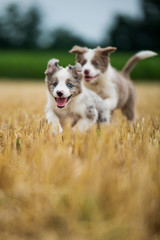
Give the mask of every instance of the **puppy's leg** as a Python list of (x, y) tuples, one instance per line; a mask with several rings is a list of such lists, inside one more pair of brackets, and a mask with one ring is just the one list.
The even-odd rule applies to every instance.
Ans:
[(79, 130), (81, 132), (88, 130), (96, 121), (92, 121), (88, 119), (80, 119), (78, 122), (73, 128), (74, 131)]
[(112, 111), (117, 107), (117, 103), (118, 101), (117, 97), (111, 97), (104, 100), (104, 101), (106, 108), (110, 110), (111, 111)]
[(111, 115), (109, 110), (107, 108), (106, 110), (104, 106), (104, 109), (100, 109), (99, 111), (98, 122), (101, 123), (110, 123)]
[(73, 128), (74, 131), (78, 129), (81, 132), (88, 130), (93, 124), (97, 122), (98, 117), (98, 113), (96, 109), (92, 107), (88, 107), (86, 112), (86, 116), (83, 118), (81, 118)]
[(133, 91), (132, 94), (131, 93), (127, 102), (123, 108), (122, 109), (122, 113), (126, 116), (128, 120), (133, 122), (135, 121), (136, 111), (136, 99), (135, 94)]
[(63, 130), (60, 123), (58, 117), (52, 112), (54, 111), (49, 110), (51, 111), (46, 112), (46, 118), (48, 121), (48, 123), (52, 123), (53, 131), (54, 134), (62, 133), (63, 131)]

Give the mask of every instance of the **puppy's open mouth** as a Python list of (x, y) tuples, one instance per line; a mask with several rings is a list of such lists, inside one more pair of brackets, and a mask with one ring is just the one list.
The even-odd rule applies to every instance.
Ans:
[(71, 94), (69, 97), (65, 98), (55, 98), (56, 104), (57, 102), (57, 107), (60, 108), (61, 108), (65, 107), (71, 97)]
[(95, 79), (100, 75), (98, 74), (95, 76), (93, 76), (85, 75), (84, 78), (86, 82), (89, 82)]

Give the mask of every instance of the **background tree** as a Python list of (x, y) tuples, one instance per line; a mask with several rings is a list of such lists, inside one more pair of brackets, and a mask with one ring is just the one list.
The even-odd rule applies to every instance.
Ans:
[(20, 27), (21, 23), (21, 19), (17, 5), (11, 4), (6, 10), (5, 14), (1, 16), (0, 21), (0, 27), (1, 29), (0, 34), (1, 42), (0, 40), (1, 47), (16, 47), (20, 45), (23, 38), (23, 34), (21, 32)]
[(79, 45), (83, 46), (87, 43), (84, 40), (77, 36), (73, 34), (70, 30), (63, 28), (59, 28), (55, 30), (54, 30), (52, 34), (51, 35), (53, 39), (53, 41), (50, 46), (50, 48), (59, 49), (63, 49), (68, 50), (72, 48), (74, 44), (75, 45)]
[(158, 0), (142, 0), (141, 5), (143, 13), (143, 18), (139, 19), (129, 18), (131, 17), (126, 16), (122, 16), (120, 15), (116, 17), (115, 23), (113, 27), (111, 29), (109, 33), (110, 39), (108, 42), (107, 39), (103, 41), (103, 45), (106, 45), (111, 44), (116, 46), (120, 49), (124, 50), (151, 49), (160, 50), (160, 30), (159, 32), (160, 27), (160, 1)]
[(40, 13), (38, 9), (33, 7), (29, 9), (26, 13), (22, 12), (17, 5), (13, 4), (11, 4), (6, 10), (6, 11), (0, 18), (0, 47), (5, 48), (33, 48), (37, 46), (37, 38), (39, 37), (40, 33), (39, 27), (40, 27), (41, 18)]
[(22, 31), (24, 31), (24, 36), (23, 47), (26, 48), (33, 48), (37, 47), (37, 42), (39, 37), (41, 33), (40, 31), (41, 17), (40, 13), (38, 9), (34, 7), (30, 8), (32, 9), (27, 10), (29, 11), (25, 14), (25, 16), (23, 20), (24, 21), (22, 27)]

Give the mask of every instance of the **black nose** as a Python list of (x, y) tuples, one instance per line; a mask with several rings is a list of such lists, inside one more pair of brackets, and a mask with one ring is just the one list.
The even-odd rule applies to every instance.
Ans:
[(85, 69), (84, 72), (87, 76), (88, 75), (90, 71), (89, 69)]
[(64, 93), (61, 91), (57, 91), (57, 95), (60, 97), (62, 97)]

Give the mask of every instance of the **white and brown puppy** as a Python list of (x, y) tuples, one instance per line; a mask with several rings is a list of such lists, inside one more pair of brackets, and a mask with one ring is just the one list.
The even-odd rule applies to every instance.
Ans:
[(110, 60), (109, 55), (117, 49), (114, 47), (110, 47), (102, 48), (98, 47), (94, 49), (89, 49), (85, 47), (74, 46), (70, 51), (70, 53), (76, 53), (76, 61), (82, 65), (82, 71), (84, 75), (85, 86), (94, 91), (103, 98), (107, 108), (109, 108), (112, 113), (116, 108), (120, 108), (125, 116), (126, 115), (127, 119), (133, 121), (135, 120), (135, 104), (136, 98), (135, 89), (132, 83), (129, 78), (129, 74), (136, 63), (142, 59), (158, 55), (154, 52), (150, 51), (142, 51), (133, 56), (127, 63), (121, 72), (116, 71), (110, 64)]
[(51, 59), (48, 63), (47, 71), (45, 72), (46, 76), (45, 80), (47, 85), (48, 95), (48, 100), (46, 108), (46, 117), (48, 122), (52, 122), (53, 128), (54, 133), (62, 132), (63, 130), (62, 128), (66, 121), (70, 119), (73, 127), (82, 131), (89, 129), (94, 123), (99, 122), (104, 122), (108, 123), (110, 120), (110, 116), (109, 111), (106, 107), (102, 99), (95, 92), (91, 91), (84, 86), (82, 82), (82, 68), (80, 64), (77, 64), (74, 66), (69, 65), (68, 67), (64, 68), (58, 65), (59, 60), (55, 59)]

